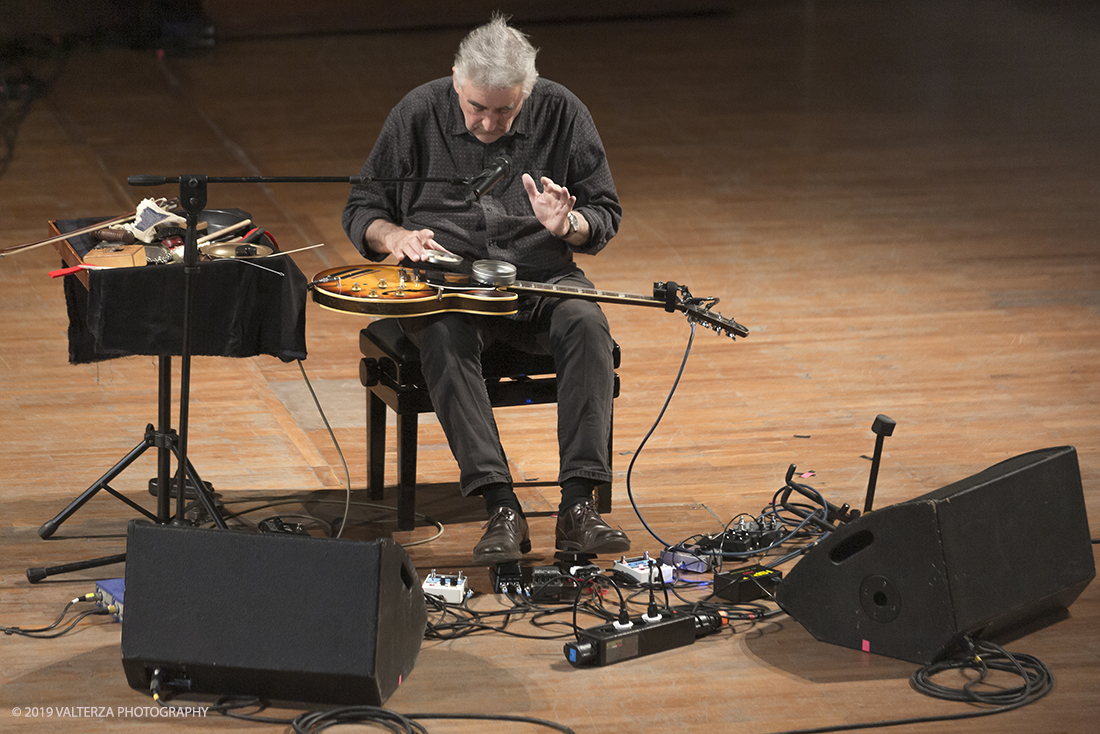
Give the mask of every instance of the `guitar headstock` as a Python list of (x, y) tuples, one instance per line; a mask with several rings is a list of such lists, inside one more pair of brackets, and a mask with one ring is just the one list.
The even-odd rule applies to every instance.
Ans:
[(666, 311), (681, 311), (687, 316), (689, 323), (700, 323), (703, 327), (732, 338), (748, 336), (749, 330), (734, 319), (725, 317), (719, 313), (710, 310), (720, 300), (716, 297), (697, 298), (692, 296), (686, 286), (671, 282), (658, 282), (654, 284), (654, 297), (664, 301)]

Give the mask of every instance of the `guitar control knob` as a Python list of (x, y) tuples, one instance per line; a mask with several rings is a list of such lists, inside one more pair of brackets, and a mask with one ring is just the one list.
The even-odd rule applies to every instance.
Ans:
[(353, 292), (360, 292), (361, 288), (360, 284), (356, 282), (352, 285), (350, 290)]

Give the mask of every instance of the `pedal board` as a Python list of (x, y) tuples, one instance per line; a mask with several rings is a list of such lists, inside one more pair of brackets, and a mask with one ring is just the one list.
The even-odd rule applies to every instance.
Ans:
[(700, 539), (697, 543), (698, 549), (730, 553), (748, 553), (772, 546), (783, 536), (783, 526), (781, 521), (773, 516), (766, 516), (756, 520), (741, 519), (721, 533)]
[(598, 575), (601, 569), (592, 562), (593, 555), (559, 552), (555, 554), (557, 565), (523, 566), (517, 561), (496, 564), (489, 567), (494, 593), (507, 593), (520, 594), (535, 602), (572, 601), (575, 597), (578, 584), (576, 580)]

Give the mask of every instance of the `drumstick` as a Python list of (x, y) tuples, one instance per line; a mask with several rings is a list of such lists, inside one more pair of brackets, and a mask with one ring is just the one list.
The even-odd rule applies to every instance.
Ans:
[(41, 241), (20, 245), (0, 250), (0, 257), (4, 257), (10, 253), (26, 251), (58, 242), (67, 238), (89, 233), (101, 228), (112, 225), (130, 222), (136, 218), (136, 214), (122, 216), (58, 235)]
[(197, 244), (203, 244), (217, 238), (218, 237), (242, 228), (251, 224), (251, 219), (245, 219), (222, 229), (197, 239)]

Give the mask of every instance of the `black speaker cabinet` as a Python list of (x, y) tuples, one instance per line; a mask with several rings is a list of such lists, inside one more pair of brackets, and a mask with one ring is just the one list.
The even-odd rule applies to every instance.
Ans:
[(928, 665), (956, 650), (965, 636), (995, 641), (1048, 614), (1068, 607), (1096, 575), (1077, 457), (1074, 447), (1055, 447), (1023, 454), (995, 465), (975, 475), (912, 500), (874, 511), (840, 527), (810, 550), (785, 576), (776, 594), (780, 606), (820, 641)]
[(122, 628), (122, 662), (130, 687), (147, 692), (155, 670), (160, 669), (167, 689), (217, 695), (256, 696), (272, 701), (325, 703), (349, 705), (381, 705), (412, 671), (423, 639), (428, 614), (416, 571), (401, 546), (388, 539), (362, 542), (291, 535), (155, 525), (134, 521), (129, 525), (125, 579), (125, 604)]

